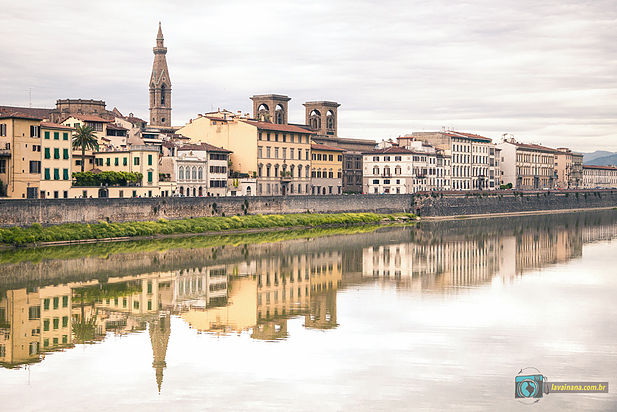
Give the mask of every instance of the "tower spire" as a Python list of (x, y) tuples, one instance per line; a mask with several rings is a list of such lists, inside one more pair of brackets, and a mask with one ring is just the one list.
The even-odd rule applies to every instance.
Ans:
[(150, 100), (150, 124), (154, 126), (171, 126), (171, 83), (166, 60), (167, 49), (164, 45), (164, 39), (162, 31), (161, 22), (159, 22), (158, 32), (156, 39), (156, 45), (153, 49), (154, 57), (152, 72), (149, 88)]

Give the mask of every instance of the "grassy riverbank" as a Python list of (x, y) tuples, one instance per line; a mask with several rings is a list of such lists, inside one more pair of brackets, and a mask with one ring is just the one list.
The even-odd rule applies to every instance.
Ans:
[(111, 223), (101, 221), (96, 224), (66, 224), (42, 227), (39, 223), (26, 227), (0, 228), (0, 244), (19, 245), (63, 241), (165, 235), (195, 233), (220, 232), (233, 230), (290, 227), (315, 227), (335, 225), (339, 226), (372, 223), (377, 223), (386, 220), (392, 221), (415, 218), (414, 214), (385, 214), (363, 213), (319, 214), (307, 214), (271, 215), (250, 215), (227, 217), (206, 217), (189, 219), (171, 220), (160, 219), (156, 221)]

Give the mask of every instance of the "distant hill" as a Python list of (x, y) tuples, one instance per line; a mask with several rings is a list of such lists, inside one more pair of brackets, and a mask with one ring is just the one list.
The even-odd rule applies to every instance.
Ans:
[(589, 165), (608, 166), (613, 165), (617, 165), (617, 153), (609, 155), (600, 157), (599, 157), (589, 161), (584, 161), (584, 164)]
[(583, 161), (584, 161), (585, 164), (596, 164), (594, 163), (589, 163), (596, 159), (609, 156), (616, 155), (617, 153), (606, 151), (594, 151), (596, 152), (588, 153), (583, 153), (584, 157)]

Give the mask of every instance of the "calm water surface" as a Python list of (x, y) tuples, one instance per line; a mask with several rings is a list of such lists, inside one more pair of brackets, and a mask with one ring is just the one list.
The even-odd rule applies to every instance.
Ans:
[[(0, 409), (5, 410), (227, 410), (532, 410), (617, 410), (617, 211), (544, 216), (426, 223), (413, 227), (364, 228), (225, 237), (194, 238), (106, 245), (91, 245), (0, 253)], [(548, 394), (535, 406), (524, 405), (514, 399), (514, 376), (524, 367), (535, 367), (552, 381), (609, 381), (610, 394)]]

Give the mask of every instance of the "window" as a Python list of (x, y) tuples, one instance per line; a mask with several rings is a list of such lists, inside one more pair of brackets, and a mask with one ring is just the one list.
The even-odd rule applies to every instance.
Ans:
[(114, 164), (115, 166), (119, 166), (119, 159), (117, 156), (114, 160)]
[(64, 316), (62, 319), (62, 327), (65, 328), (68, 326), (68, 316)]
[(60, 322), (59, 318), (53, 318), (53, 329), (58, 329), (60, 324)]
[[(5, 172), (6, 174), (6, 160), (4, 159), (0, 159), (0, 173), (4, 174)], [(40, 170), (40, 167), (39, 168)]]
[(152, 155), (150, 153), (148, 156), (148, 165), (151, 166), (153, 161)]
[(46, 139), (50, 139), (50, 133), (49, 131), (45, 131), (44, 134), (44, 138)]
[(106, 166), (111, 166), (111, 159), (109, 156), (106, 160)]
[(59, 140), (59, 132), (54, 132), (54, 140)]
[(148, 171), (148, 183), (152, 183), (153, 181), (153, 173), (150, 171)]
[(123, 160), (123, 166), (127, 166), (128, 162), (128, 161), (127, 157), (124, 157)]
[(262, 148), (263, 150), (262, 146), (258, 146), (258, 158), (262, 158), (263, 156), (263, 152)]
[(53, 308), (54, 310), (59, 308), (59, 297), (54, 297), (53, 300)]
[(180, 166), (182, 167), (179, 167), (178, 172), (178, 179), (180, 180), (184, 180), (184, 167)]
[(60, 149), (58, 148), (54, 148), (54, 159), (60, 159)]
[(35, 138), (40, 136), (40, 126), (35, 126), (31, 125), (30, 128), (30, 137), (35, 137)]
[(66, 147), (64, 150), (63, 148), (63, 159), (67, 160), (68, 158), (69, 160), (69, 151)]
[(63, 296), (62, 299), (62, 307), (64, 308), (68, 307), (68, 296)]
[(29, 307), (29, 319), (32, 320), (40, 319), (40, 306), (33, 306)]
[(29, 172), (35, 174), (40, 174), (41, 168), (41, 162), (39, 161), (30, 161), (29, 164)]
[(60, 173), (58, 168), (54, 168), (54, 180), (60, 180)]
[[(65, 169), (67, 168), (63, 169), (63, 180), (69, 180), (69, 169)], [(65, 197), (67, 197), (66, 195)]]
[(46, 159), (50, 159), (51, 157), (50, 150), (51, 149), (46, 147), (44, 150), (44, 158)]
[(140, 164), (140, 159), (139, 157), (135, 157), (134, 160), (134, 165), (137, 166)]
[(49, 310), (50, 304), (50, 300), (49, 298), (45, 298), (43, 302), (43, 306), (44, 310)]
[(49, 168), (45, 168), (44, 171), (44, 180), (50, 180), (50, 170)]
[(63, 134), (63, 140), (66, 140), (64, 141), (68, 140), (68, 134), (69, 133), (65, 132)]
[(45, 331), (49, 331), (50, 327), (50, 323), (49, 319), (44, 319), (43, 324), (43, 330)]

